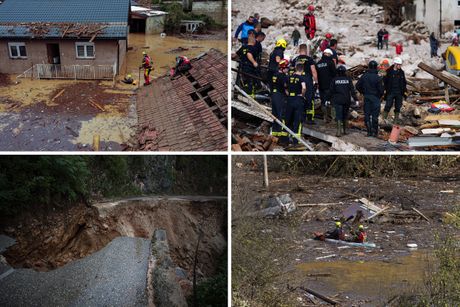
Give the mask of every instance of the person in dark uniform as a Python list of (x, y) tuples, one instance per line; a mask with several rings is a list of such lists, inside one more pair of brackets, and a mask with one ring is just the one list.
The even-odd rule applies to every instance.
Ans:
[(399, 116), (403, 101), (403, 97), (407, 97), (407, 84), (404, 71), (401, 69), (402, 63), (402, 59), (398, 57), (394, 59), (394, 64), (388, 69), (385, 77), (383, 78), (385, 90), (385, 101), (386, 101), (383, 114), (383, 118), (387, 119), (389, 113), (394, 104), (395, 108), (394, 113), (394, 119), (393, 123), (398, 125), (399, 121)]
[[(302, 119), (304, 111), (304, 99), (307, 89), (307, 79), (304, 74), (304, 68), (303, 64), (298, 63), (295, 67), (294, 73), (289, 76), (286, 84), (287, 94), (287, 103), (285, 117), (285, 123), (297, 136), (301, 136), (302, 123)], [(298, 141), (295, 137), (292, 141), (294, 145), (298, 144)]]
[(378, 124), (378, 119), (380, 111), (380, 99), (382, 98), (384, 91), (381, 78), (378, 74), (377, 69), (378, 65), (376, 61), (372, 60), (369, 63), (367, 72), (357, 81), (356, 87), (359, 92), (364, 95), (364, 102), (365, 122), (367, 129), (367, 135), (377, 137), (379, 129)]
[(256, 47), (258, 55), (256, 59), (260, 67), (261, 61), (261, 59), (263, 50), (262, 43), (265, 39), (266, 35), (264, 32), (259, 32), (255, 34), (256, 43)]
[(332, 115), (331, 106), (326, 106), (326, 101), (329, 96), (329, 92), (332, 79), (336, 76), (336, 67), (333, 61), (332, 56), (333, 52), (329, 49), (325, 49), (323, 53), (321, 60), (316, 64), (316, 68), (318, 77), (318, 82), (321, 101), (321, 105), (324, 116), (325, 123), (329, 123)]
[[(284, 117), (286, 105), (286, 84), (288, 76), (287, 74), (289, 67), (289, 61), (286, 59), (282, 59), (279, 63), (279, 70), (272, 77), (272, 82), (273, 86), (271, 92), (272, 114), (281, 121)], [(283, 131), (281, 126), (274, 121), (273, 121), (271, 134), (276, 137), (286, 137), (288, 136), (287, 132)], [(286, 138), (283, 139), (286, 141)]]
[(304, 75), (307, 82), (307, 90), (305, 96), (305, 104), (304, 109), (303, 122), (310, 124), (314, 124), (314, 117), (315, 113), (314, 106), (314, 102), (315, 84), (317, 84), (318, 78), (314, 60), (309, 56), (307, 54), (308, 50), (306, 44), (301, 44), (299, 47), (299, 55), (295, 58), (293, 60), (291, 64), (292, 67), (296, 67), (297, 64), (302, 64), (304, 68)]
[(240, 60), (240, 64), (242, 68), (242, 72), (249, 75), (243, 74), (243, 78), (246, 88), (246, 92), (253, 97), (255, 96), (255, 90), (256, 80), (252, 77), (248, 75), (256, 76), (258, 75), (258, 67), (259, 65), (256, 60), (257, 58), (257, 49), (254, 34), (248, 36), (248, 44), (243, 46), (239, 51), (241, 59)]
[(268, 72), (268, 79), (270, 86), (271, 88), (272, 86), (272, 77), (278, 70), (278, 64), (283, 58), (284, 60), (284, 51), (287, 47), (287, 43), (285, 39), (280, 39), (276, 42), (274, 50), (272, 52), (269, 57)]
[(350, 106), (352, 102), (352, 98), (357, 102), (357, 97), (355, 89), (353, 85), (352, 79), (346, 75), (346, 70), (345, 66), (341, 65), (337, 69), (337, 74), (338, 76), (333, 79), (330, 85), (329, 96), (330, 94), (330, 100), (336, 111), (337, 131), (336, 136), (339, 137), (346, 133), (346, 129)]

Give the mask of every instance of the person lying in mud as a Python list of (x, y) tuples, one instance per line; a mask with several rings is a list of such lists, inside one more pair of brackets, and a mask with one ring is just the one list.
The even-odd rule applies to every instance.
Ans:
[(127, 74), (129, 75), (126, 75), (124, 79), (122, 81), (123, 83), (128, 84), (132, 84), (134, 83), (134, 79), (133, 79), (131, 74)]
[(176, 64), (175, 68), (171, 70), (171, 78), (173, 78), (180, 74), (181, 74), (191, 69), (192, 68), (190, 60), (187, 57), (183, 56), (180, 56), (176, 57)]

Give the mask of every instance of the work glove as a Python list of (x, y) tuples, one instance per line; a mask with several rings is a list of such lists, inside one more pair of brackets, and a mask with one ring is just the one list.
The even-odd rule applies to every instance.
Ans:
[(406, 98), (410, 95), (409, 94), (406, 90), (406, 93), (405, 91), (403, 95), (404, 99), (408, 99)]
[(331, 105), (331, 102), (330, 101), (326, 101), (325, 104), (326, 108), (327, 107)]

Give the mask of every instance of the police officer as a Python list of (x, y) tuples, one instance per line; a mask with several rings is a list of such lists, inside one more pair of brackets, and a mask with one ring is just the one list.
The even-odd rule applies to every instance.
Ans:
[(395, 108), (394, 115), (394, 124), (399, 124), (399, 116), (402, 105), (403, 100), (403, 96), (407, 98), (407, 85), (404, 72), (401, 68), (402, 62), (401, 58), (398, 57), (394, 59), (394, 64), (388, 69), (385, 77), (383, 78), (385, 90), (385, 99), (386, 101), (383, 114), (383, 118), (387, 119), (389, 113), (394, 103)]
[[(302, 123), (302, 119), (304, 111), (304, 105), (305, 95), (307, 91), (307, 79), (304, 74), (304, 68), (303, 64), (298, 63), (295, 67), (295, 72), (288, 77), (287, 86), (287, 102), (285, 118), (286, 125), (299, 137), (301, 136)], [(292, 140), (294, 145), (298, 144), (298, 140), (295, 138)]]
[(278, 71), (278, 64), (283, 58), (284, 60), (284, 51), (287, 47), (287, 43), (285, 39), (280, 39), (276, 42), (274, 50), (272, 52), (269, 57), (268, 72), (268, 79), (270, 84), (270, 88), (272, 86), (271, 81), (272, 76)]
[(384, 92), (381, 78), (378, 74), (377, 69), (378, 65), (376, 61), (372, 60), (369, 63), (367, 72), (357, 81), (356, 87), (359, 92), (364, 95), (364, 102), (365, 122), (367, 129), (367, 135), (377, 137), (379, 128), (378, 125), (378, 119), (380, 111), (380, 100), (382, 97)]
[(336, 136), (339, 137), (346, 133), (346, 127), (348, 118), (349, 110), (352, 100), (357, 101), (356, 91), (353, 85), (352, 79), (346, 75), (346, 70), (345, 66), (341, 65), (337, 68), (338, 76), (333, 79), (330, 85), (330, 100), (334, 107), (336, 112), (337, 130)]
[(250, 34), (248, 38), (248, 44), (243, 46), (239, 51), (241, 57), (240, 64), (242, 68), (243, 73), (243, 80), (245, 81), (247, 93), (253, 97), (255, 96), (255, 88), (256, 80), (249, 75), (256, 76), (258, 75), (258, 67), (259, 65), (256, 60), (258, 56), (257, 51), (256, 43), (254, 34)]
[(320, 94), (322, 110), (324, 115), (325, 122), (328, 123), (330, 122), (331, 110), (331, 106), (326, 106), (327, 97), (329, 97), (329, 91), (331, 84), (332, 79), (337, 75), (335, 63), (334, 64), (332, 57), (333, 52), (329, 49), (325, 49), (323, 53), (321, 60), (316, 64), (316, 68), (318, 77), (319, 92)]
[(298, 64), (302, 64), (304, 68), (304, 75), (307, 82), (307, 90), (305, 95), (304, 110), (303, 122), (307, 122), (309, 124), (314, 124), (314, 114), (315, 116), (314, 107), (314, 103), (313, 101), (314, 97), (315, 85), (318, 81), (318, 77), (315, 65), (315, 63), (311, 57), (307, 55), (308, 50), (306, 44), (301, 44), (299, 47), (299, 55), (295, 58), (293, 60), (291, 64), (292, 67), (296, 67)]
[[(287, 74), (289, 66), (289, 61), (286, 59), (282, 59), (279, 63), (279, 70), (272, 77), (272, 82), (273, 86), (271, 92), (272, 114), (281, 121), (284, 117), (286, 105), (286, 83), (288, 78)], [(272, 125), (272, 130), (271, 134), (276, 137), (287, 137), (287, 133), (282, 131), (282, 127), (274, 121)], [(286, 138), (282, 139), (286, 141)]]

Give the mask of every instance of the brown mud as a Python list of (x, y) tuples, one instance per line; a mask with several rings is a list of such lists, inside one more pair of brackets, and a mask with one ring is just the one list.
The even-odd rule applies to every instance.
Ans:
[(98, 205), (91, 206), (79, 205), (53, 211), (51, 214), (34, 215), (23, 219), (22, 221), (4, 229), (4, 233), (16, 239), (17, 243), (8, 249), (4, 255), (9, 264), (15, 267), (31, 268), (40, 271), (48, 271), (89, 255), (101, 249), (117, 236), (141, 237), (150, 239), (155, 229), (160, 228), (166, 230), (172, 257), (176, 264), (188, 271), (192, 272), (196, 245), (200, 230), (204, 232), (198, 254), (199, 262), (199, 273), (206, 276), (213, 274), (217, 265), (216, 260), (226, 248), (226, 239), (224, 224), (226, 219), (224, 207), (225, 201), (215, 200), (205, 200), (201, 201), (187, 200), (180, 201), (165, 199), (138, 201), (134, 200), (106, 209), (98, 209)]
[[(289, 250), (285, 259), (273, 259), (274, 263), (287, 273), (279, 281), (279, 287), (294, 286), (304, 286), (312, 288), (325, 295), (338, 298), (346, 307), (358, 302), (360, 306), (380, 306), (394, 295), (423, 286), (425, 273), (434, 265), (431, 254), (436, 242), (434, 233), (442, 233), (453, 226), (444, 223), (445, 212), (452, 212), (460, 202), (460, 177), (457, 169), (440, 174), (427, 170), (426, 174), (406, 174), (400, 177), (388, 178), (332, 178), (314, 175), (295, 175), (284, 172), (270, 172), (270, 186), (268, 190), (263, 187), (263, 174), (255, 164), (251, 171), (251, 166), (239, 163), (239, 166), (233, 165), (233, 199), (243, 199), (247, 206), (242, 213), (254, 212), (273, 195), (289, 194), (297, 204), (342, 203), (334, 206), (300, 207), (286, 217), (260, 220), (266, 232), (275, 233), (275, 239), (286, 242)], [(313, 240), (313, 232), (323, 232), (334, 228), (334, 219), (340, 217), (344, 209), (355, 200), (366, 197), (380, 207), (389, 206), (390, 213), (381, 215), (372, 222), (364, 223), (368, 237), (368, 241), (376, 244), (379, 248), (362, 248)], [(427, 221), (411, 210), (403, 210), (413, 206), (421, 212), (431, 221)], [(409, 249), (407, 243), (416, 243), (419, 249)], [(298, 299), (304, 304), (311, 303), (303, 297)], [(234, 202), (233, 215), (240, 210)], [(446, 194), (441, 191), (453, 191)]]

